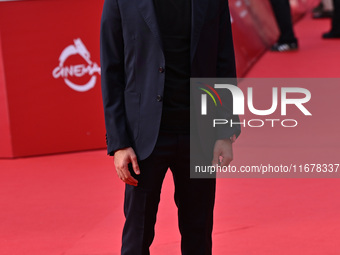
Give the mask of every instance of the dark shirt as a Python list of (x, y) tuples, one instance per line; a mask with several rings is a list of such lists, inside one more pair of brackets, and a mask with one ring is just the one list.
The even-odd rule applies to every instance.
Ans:
[(191, 0), (154, 0), (155, 10), (162, 39), (163, 47), (165, 58), (165, 79), (163, 101), (163, 107), (161, 125), (161, 130), (176, 133), (188, 133), (190, 126), (190, 68), (190, 48), (191, 26)]

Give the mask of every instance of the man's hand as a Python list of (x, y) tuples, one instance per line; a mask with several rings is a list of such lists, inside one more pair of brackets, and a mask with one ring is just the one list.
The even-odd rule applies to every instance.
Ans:
[(132, 177), (130, 172), (128, 168), (128, 164), (131, 163), (134, 171), (136, 175), (140, 175), (140, 170), (138, 164), (136, 155), (134, 151), (131, 147), (130, 147), (118, 150), (114, 153), (114, 162), (118, 176), (124, 182), (130, 185), (137, 186), (138, 182), (135, 178)]
[[(232, 143), (228, 137), (227, 139), (219, 140), (216, 141), (214, 147), (213, 158), (212, 165), (216, 165), (217, 164), (221, 166), (221, 167), (226, 166), (228, 166), (233, 159)], [(220, 161), (221, 158), (221, 163)]]

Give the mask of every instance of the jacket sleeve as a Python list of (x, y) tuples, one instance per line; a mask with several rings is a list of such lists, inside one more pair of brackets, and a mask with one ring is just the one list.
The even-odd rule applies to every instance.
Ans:
[(101, 70), (101, 84), (104, 109), (106, 133), (107, 145), (107, 151), (109, 155), (113, 155), (116, 150), (131, 146), (129, 136), (126, 130), (126, 121), (124, 97), (125, 82), (124, 59), (124, 45), (121, 18), (117, 0), (105, 0), (102, 14), (100, 36), (100, 48)]
[[(235, 57), (234, 50), (230, 15), (228, 3), (228, 0), (222, 0), (221, 3), (222, 7), (221, 8), (219, 28), (218, 56), (217, 63), (217, 77), (228, 78), (236, 86), (237, 86)], [(221, 118), (229, 120), (232, 119), (233, 123), (238, 123), (240, 118), (236, 115), (233, 115), (233, 105), (231, 93), (220, 93), (224, 95), (222, 99), (223, 105), (217, 115)], [(229, 138), (235, 134), (237, 138), (241, 131), (240, 124), (235, 124), (231, 127), (228, 125), (217, 129), (216, 139), (222, 139)]]

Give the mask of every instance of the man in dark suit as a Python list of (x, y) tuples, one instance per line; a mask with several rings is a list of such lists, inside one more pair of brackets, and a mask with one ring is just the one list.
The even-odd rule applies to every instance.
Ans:
[[(114, 162), (119, 177), (126, 183), (124, 209), (126, 220), (124, 227), (121, 253), (134, 255), (149, 254), (149, 249), (154, 237), (154, 227), (163, 179), (168, 168), (172, 170), (175, 186), (175, 201), (178, 208), (179, 228), (182, 236), (181, 249), (183, 255), (206, 255), (211, 254), (212, 243), (211, 239), (215, 193), (215, 179), (190, 179), (190, 141), (189, 137), (190, 117), (189, 97), (190, 87), (190, 77), (236, 77), (234, 53), (228, 4), (225, 0), (105, 0), (102, 17), (101, 30), (101, 51), (102, 89), (107, 136), (108, 154), (114, 155)], [(221, 165), (228, 165), (232, 159), (232, 140), (241, 133), (238, 127), (226, 128), (216, 139), (215, 145), (211, 150), (211, 157), (214, 163), (218, 163), (219, 156), (223, 158)]]

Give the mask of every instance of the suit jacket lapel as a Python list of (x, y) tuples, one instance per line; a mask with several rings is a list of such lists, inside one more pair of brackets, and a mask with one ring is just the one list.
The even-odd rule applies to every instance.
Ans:
[(196, 51), (200, 35), (201, 29), (203, 25), (208, 7), (208, 0), (191, 0), (192, 6), (192, 15), (191, 36), (191, 50), (190, 54), (191, 58), (191, 62), (192, 62)]
[(151, 31), (159, 42), (162, 49), (163, 49), (162, 42), (158, 25), (157, 18), (155, 12), (153, 0), (137, 0), (136, 3), (137, 1), (138, 8), (142, 16), (149, 27)]

